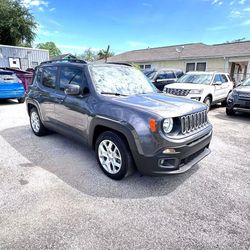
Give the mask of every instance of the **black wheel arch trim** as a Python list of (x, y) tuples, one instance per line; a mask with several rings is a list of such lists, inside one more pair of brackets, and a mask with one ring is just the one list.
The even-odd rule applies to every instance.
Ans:
[(119, 121), (109, 118), (97, 115), (98, 116), (93, 117), (89, 125), (89, 134), (88, 143), (92, 148), (94, 138), (95, 130), (97, 126), (103, 126), (118, 132), (122, 134), (126, 137), (128, 143), (133, 157), (137, 157), (134, 155), (138, 153), (143, 155), (143, 151), (140, 144), (138, 135), (137, 134), (134, 128), (129, 124), (123, 121)]
[(40, 111), (39, 104), (36, 100), (28, 98), (26, 98), (26, 104), (28, 115), (30, 115), (29, 112), (29, 104), (34, 105), (37, 110), (39, 114), (40, 119), (44, 120), (42, 119), (42, 115)]

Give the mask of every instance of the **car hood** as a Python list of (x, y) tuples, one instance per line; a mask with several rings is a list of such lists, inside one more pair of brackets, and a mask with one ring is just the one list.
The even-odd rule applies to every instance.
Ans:
[(155, 93), (150, 94), (146, 94), (136, 95), (125, 97), (118, 97), (113, 99), (114, 102), (133, 108), (139, 109), (145, 112), (153, 113), (161, 116), (166, 118), (169, 117), (176, 117), (200, 111), (206, 109), (206, 106), (200, 102), (178, 97), (173, 97), (165, 94)]
[(172, 83), (174, 84), (169, 84), (165, 87), (169, 88), (182, 89), (187, 89), (191, 90), (196, 89), (204, 89), (205, 87), (209, 87), (210, 85), (199, 84), (185, 83)]
[(238, 92), (245, 93), (250, 93), (250, 86), (240, 86), (234, 89)]

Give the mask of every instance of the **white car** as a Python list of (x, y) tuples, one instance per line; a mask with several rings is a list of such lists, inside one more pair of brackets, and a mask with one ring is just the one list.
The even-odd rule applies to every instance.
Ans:
[(163, 92), (171, 95), (175, 95), (195, 100), (205, 103), (210, 110), (211, 105), (217, 103), (221, 103), (226, 106), (226, 101), (229, 93), (233, 90), (234, 84), (230, 78), (229, 74), (225, 73), (215, 72), (189, 72), (182, 76), (176, 83), (165, 85)]

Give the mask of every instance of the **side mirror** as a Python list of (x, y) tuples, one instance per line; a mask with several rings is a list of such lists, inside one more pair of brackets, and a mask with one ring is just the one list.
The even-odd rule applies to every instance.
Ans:
[(82, 90), (82, 95), (86, 95), (90, 93), (89, 88), (88, 87), (84, 87)]
[(79, 95), (80, 93), (80, 86), (78, 85), (72, 84), (68, 84), (70, 85), (67, 85), (64, 91), (66, 95)]
[(212, 84), (214, 85), (221, 85), (223, 83), (221, 81), (217, 81)]

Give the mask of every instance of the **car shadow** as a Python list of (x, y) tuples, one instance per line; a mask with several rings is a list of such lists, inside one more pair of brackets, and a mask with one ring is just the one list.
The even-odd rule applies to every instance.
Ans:
[(16, 100), (12, 99), (0, 99), (0, 106), (9, 105), (19, 104), (20, 103)]
[(93, 151), (87, 146), (78, 142), (73, 141), (60, 135), (55, 133), (44, 137), (36, 137), (28, 126), (21, 126), (1, 131), (2, 137), (14, 148), (30, 162), (26, 164), (20, 164), (20, 167), (40, 167), (54, 174), (66, 183), (79, 191), (91, 196), (123, 199), (130, 198), (134, 199), (166, 195), (172, 192), (199, 169), (199, 165), (195, 166), (187, 172), (179, 175), (168, 175), (160, 177), (154, 177), (142, 176), (137, 172), (133, 175), (120, 181), (115, 181), (107, 177), (103, 174), (96, 161)]
[(242, 123), (242, 122), (247, 124), (248, 125), (249, 125), (250, 119), (250, 112), (246, 113), (248, 112), (236, 112), (235, 115), (231, 116), (227, 116), (226, 111), (224, 112), (216, 113), (214, 116), (219, 119), (226, 121), (233, 121), (237, 122), (238, 121)]

